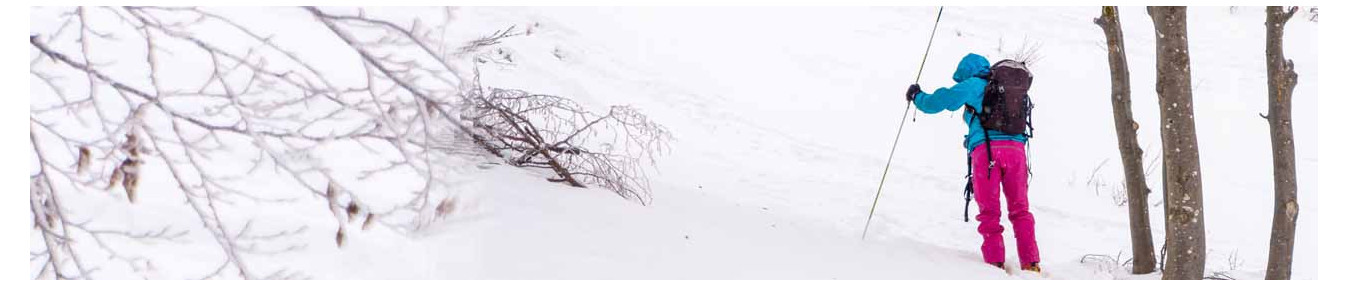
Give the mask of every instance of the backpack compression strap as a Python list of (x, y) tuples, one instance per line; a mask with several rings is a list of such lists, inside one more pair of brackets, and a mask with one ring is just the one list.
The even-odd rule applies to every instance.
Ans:
[(969, 208), (972, 197), (973, 192), (971, 172), (972, 168), (971, 167), (972, 158), (971, 155), (966, 155), (966, 176), (965, 197), (966, 202), (964, 212), (964, 222), (969, 222)]
[[(986, 178), (991, 179), (991, 170), (995, 163), (993, 159), (991, 142), (992, 140), (986, 126), (982, 126), (985, 121), (985, 117), (983, 113), (978, 112), (970, 105), (966, 104), (965, 106), (967, 111), (974, 112), (975, 117), (980, 121), (979, 125), (983, 130), (985, 143), (984, 143), (987, 154), (989, 164), (987, 167), (988, 172)], [(968, 125), (973, 125), (972, 121), (975, 118), (971, 118)]]

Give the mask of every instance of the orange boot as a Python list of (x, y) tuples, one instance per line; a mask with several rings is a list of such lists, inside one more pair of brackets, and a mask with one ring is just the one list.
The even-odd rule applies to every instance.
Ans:
[(1040, 267), (1037, 262), (1032, 262), (1027, 265), (1023, 265), (1022, 268), (1023, 271), (1029, 271), (1037, 273), (1041, 273), (1041, 271)]

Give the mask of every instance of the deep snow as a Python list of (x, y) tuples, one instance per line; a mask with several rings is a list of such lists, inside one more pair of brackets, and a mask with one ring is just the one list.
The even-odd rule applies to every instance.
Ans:
[[(238, 225), (251, 217), (277, 230), (308, 226), (292, 243), (304, 246), (296, 252), (245, 257), (258, 270), (288, 269), (315, 278), (541, 278), (968, 279), (1000, 279), (1008, 276), (979, 262), (976, 222), (963, 223), (963, 123), (949, 113), (919, 116), (905, 128), (867, 239), (859, 239), (904, 103), (901, 94), (916, 74), (936, 7), (754, 8), (467, 7), (456, 10), (455, 39), (469, 39), (510, 25), (533, 26), (532, 34), (508, 39), (500, 45), (514, 55), (515, 65), (482, 67), (484, 84), (566, 96), (595, 108), (618, 104), (633, 105), (670, 129), (676, 139), (651, 174), (655, 202), (646, 207), (598, 189), (576, 189), (544, 181), (548, 171), (513, 168), (481, 155), (445, 154), (440, 168), (448, 179), (440, 196), (456, 198), (457, 211), (425, 230), (402, 234), (383, 226), (353, 234), (344, 248), (332, 244), (332, 220), (322, 201), (278, 187), (277, 196), (298, 198), (295, 204), (237, 212)], [(1017, 51), (1024, 42), (1040, 44), (1041, 60), (1033, 64), (1036, 136), (1031, 143), (1031, 199), (1044, 265), (1051, 279), (1159, 278), (1156, 274), (1132, 276), (1122, 266), (1081, 261), (1089, 253), (1130, 258), (1126, 209), (1113, 198), (1122, 185), (1109, 98), (1109, 77), (1101, 29), (1090, 21), (1100, 13), (1097, 7), (946, 7), (920, 82), (928, 90), (953, 84), (949, 78), (959, 57), (972, 51), (999, 60)], [(1238, 279), (1262, 279), (1272, 212), (1272, 174), (1267, 125), (1257, 114), (1266, 109), (1262, 8), (1195, 7), (1189, 13), (1195, 110), (1204, 182), (1209, 273), (1226, 272)], [(1301, 206), (1293, 278), (1318, 279), (1317, 24), (1299, 16), (1287, 24), (1286, 52), (1301, 74), (1293, 97)], [(1133, 85), (1133, 109), (1149, 167), (1160, 146), (1154, 88), (1154, 41), (1150, 20), (1141, 7), (1120, 9)], [(157, 272), (136, 272), (109, 262), (96, 278), (189, 278), (211, 272), (219, 263), (218, 251), (204, 231), (193, 231), (187, 242), (129, 246), (156, 258)], [(108, 226), (139, 229), (168, 225), (192, 228), (196, 224), (169, 181), (145, 182), (146, 203), (129, 208), (108, 197), (77, 203), (97, 208)], [(303, 14), (281, 8), (220, 8), (241, 22), (291, 31), (290, 45), (313, 47), (315, 55), (353, 61), (332, 36), (302, 36)], [(312, 156), (338, 166), (368, 165), (377, 159), (351, 157), (357, 147), (335, 145)], [(405, 21), (415, 15), (437, 20), (438, 9), (372, 9), (370, 14)], [(407, 183), (395, 177), (351, 183), (353, 189), (394, 190)], [(33, 33), (54, 29), (46, 9), (32, 10)], [(1163, 239), (1162, 209), (1156, 204), (1151, 208), (1157, 248)], [(396, 192), (377, 192), (362, 197), (391, 204), (405, 200)], [(1159, 170), (1148, 176), (1152, 203), (1160, 203)], [(47, 96), (34, 82), (31, 97), (35, 107)], [(31, 250), (42, 250), (41, 238), (34, 232)], [(262, 187), (294, 185), (257, 179)], [(1016, 262), (1012, 246), (1007, 261)], [(1011, 278), (1039, 278), (1018, 273)]]

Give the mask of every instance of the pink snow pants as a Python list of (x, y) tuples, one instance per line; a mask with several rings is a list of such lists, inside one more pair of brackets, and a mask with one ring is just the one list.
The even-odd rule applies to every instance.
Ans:
[(993, 165), (989, 171), (987, 144), (980, 144), (971, 153), (974, 197), (978, 205), (979, 211), (975, 218), (979, 221), (978, 232), (984, 237), (981, 249), (985, 263), (1005, 263), (1005, 250), (1002, 234), (1004, 229), (1000, 223), (1001, 212), (1000, 197), (1001, 190), (1005, 192), (1009, 217), (1015, 236), (1019, 258), (1022, 268), (1040, 260), (1035, 236), (1035, 221), (1029, 209), (1027, 194), (1028, 189), (1026, 157), (1024, 143), (1008, 140), (995, 140), (991, 142)]

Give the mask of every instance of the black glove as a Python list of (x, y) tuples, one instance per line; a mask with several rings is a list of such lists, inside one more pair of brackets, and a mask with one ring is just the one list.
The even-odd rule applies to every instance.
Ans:
[(920, 86), (917, 84), (911, 84), (906, 93), (906, 98), (908, 102), (914, 101), (917, 94), (922, 92)]

